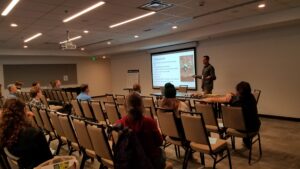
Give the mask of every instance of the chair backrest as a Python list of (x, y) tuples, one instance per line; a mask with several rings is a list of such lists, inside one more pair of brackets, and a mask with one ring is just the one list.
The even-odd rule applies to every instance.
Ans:
[(53, 94), (53, 99), (59, 101), (59, 98), (57, 94), (56, 90), (51, 90), (52, 96)]
[(53, 127), (56, 132), (57, 135), (61, 137), (66, 137), (66, 136), (63, 130), (59, 120), (58, 115), (56, 112), (52, 112), (51, 110), (50, 115), (50, 117), (52, 124)]
[(44, 124), (44, 129), (48, 131), (49, 132), (54, 132), (54, 129), (51, 122), (48, 112), (45, 110), (39, 110), (39, 112), (41, 116), (42, 120)]
[(50, 100), (55, 100), (54, 96), (51, 89), (47, 89), (47, 90), (49, 97)]
[(83, 117), (83, 114), (81, 108), (77, 99), (73, 99), (75, 100), (71, 100), (71, 104), (73, 109), (73, 111), (75, 115)]
[(203, 117), (201, 113), (197, 114), (197, 116), (194, 116), (188, 113), (181, 113), (181, 117), (182, 123), (186, 138), (189, 141), (205, 145), (210, 146), (210, 145), (207, 133), (205, 126), (205, 123)]
[(104, 102), (111, 103), (115, 103), (115, 100), (113, 94), (106, 94), (106, 101)]
[(72, 92), (72, 97), (73, 99), (77, 99), (77, 95), (78, 96), (76, 92)]
[(62, 94), (62, 90), (56, 90), (56, 91), (58, 98), (59, 101), (64, 101)]
[(112, 103), (107, 103), (105, 102), (104, 104), (107, 116), (110, 124), (114, 124), (115, 122), (121, 118), (117, 108), (116, 104)]
[(157, 107), (162, 107), (162, 105), (163, 99), (157, 99)]
[(41, 101), (48, 109), (49, 107), (48, 101), (47, 101), (45, 96), (44, 95), (41, 97)]
[(125, 104), (125, 95), (115, 95), (116, 99), (116, 102), (118, 105)]
[(124, 104), (118, 104), (118, 110), (121, 116), (122, 119), (124, 117), (127, 116), (127, 111)]
[(157, 112), (157, 116), (160, 128), (163, 135), (179, 138), (180, 138), (179, 132), (178, 131), (175, 119), (176, 117), (175, 112), (171, 110), (167, 110), (159, 108), (158, 108)]
[(241, 107), (234, 107), (226, 106), (222, 106), (223, 123), (225, 128), (232, 128), (238, 130), (246, 131), (246, 129), (244, 117)]
[(93, 150), (92, 141), (91, 143), (90, 137), (87, 130), (87, 127), (84, 120), (77, 118), (73, 116), (71, 116), (73, 125), (75, 130), (77, 134), (79, 143), (84, 149)]
[(42, 120), (41, 116), (38, 109), (35, 107), (31, 107), (31, 111), (33, 112), (34, 116), (34, 118), (39, 128), (43, 129), (44, 128), (44, 124)]
[(73, 98), (72, 93), (68, 91), (67, 93), (66, 91), (67, 96), (69, 100), (69, 103), (72, 99), (76, 99), (77, 98)]
[(65, 104), (70, 103), (70, 100), (67, 95), (65, 91), (61, 91), (61, 93), (63, 100)]
[(255, 98), (257, 103), (258, 103), (261, 93), (261, 90), (257, 89), (254, 89), (253, 94)]
[(75, 143), (79, 144), (78, 143), (77, 137), (71, 122), (68, 115), (64, 114), (59, 114), (58, 117), (60, 124), (61, 127), (62, 125), (62, 129), (65, 134), (65, 136), (67, 139), (68, 140), (74, 143)]
[(93, 147), (96, 154), (98, 156), (102, 159), (105, 159), (113, 161), (113, 156), (112, 151), (105, 132), (105, 127), (102, 125), (89, 124), (89, 122), (87, 122), (87, 128), (89, 136), (90, 136)]
[(146, 117), (154, 118), (154, 117), (151, 107), (145, 107), (144, 114), (145, 118)]
[(84, 117), (85, 117), (89, 119), (93, 119), (94, 121), (95, 118), (93, 114), (93, 113), (90, 108), (89, 103), (88, 101), (80, 101), (80, 103)]
[(145, 96), (144, 95), (142, 99), (143, 99), (144, 108), (145, 107), (150, 107), (152, 111), (152, 112), (156, 112), (154, 101), (153, 97)]
[(43, 94), (46, 98), (50, 99), (49, 92), (48, 94), (48, 89), (44, 89), (43, 91), (42, 89)]
[(178, 92), (185, 93), (187, 93), (188, 87), (188, 85), (179, 85)]
[(177, 99), (185, 103), (188, 108), (189, 113), (191, 110), (191, 104), (190, 99), (184, 99), (181, 98)]
[(217, 119), (213, 110), (213, 108), (211, 104), (201, 104), (201, 103), (196, 101), (195, 104), (195, 108), (196, 112), (198, 112), (202, 113), (205, 124), (208, 125), (216, 126), (218, 127)]
[(96, 119), (98, 122), (105, 122), (106, 124), (106, 121), (102, 107), (101, 102), (99, 101), (91, 101), (90, 103)]

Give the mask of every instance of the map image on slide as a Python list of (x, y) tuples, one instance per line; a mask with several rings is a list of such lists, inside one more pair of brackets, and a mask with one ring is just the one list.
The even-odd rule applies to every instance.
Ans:
[(194, 57), (191, 55), (187, 56), (180, 56), (180, 75), (181, 81), (186, 82), (194, 82), (195, 79), (192, 77), (195, 73), (194, 66)]

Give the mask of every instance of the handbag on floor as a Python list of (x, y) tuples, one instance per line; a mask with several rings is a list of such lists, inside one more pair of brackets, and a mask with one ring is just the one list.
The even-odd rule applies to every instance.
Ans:
[(79, 169), (79, 164), (77, 159), (73, 156), (55, 156), (55, 157), (45, 162), (34, 168), (35, 169)]

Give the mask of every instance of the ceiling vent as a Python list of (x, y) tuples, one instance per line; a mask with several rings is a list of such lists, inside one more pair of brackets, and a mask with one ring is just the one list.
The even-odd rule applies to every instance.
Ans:
[(137, 8), (146, 10), (151, 11), (155, 11), (155, 12), (163, 10), (173, 6), (173, 4), (165, 2), (163, 2), (160, 0), (152, 0), (152, 1)]

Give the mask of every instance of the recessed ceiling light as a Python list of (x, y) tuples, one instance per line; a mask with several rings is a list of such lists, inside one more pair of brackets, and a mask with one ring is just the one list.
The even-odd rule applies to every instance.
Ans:
[(102, 59), (106, 59), (106, 56), (102, 56)]
[(109, 41), (106, 43), (109, 45), (111, 45), (111, 42)]
[(125, 24), (139, 19), (152, 15), (156, 13), (157, 12), (152, 11), (154, 12), (150, 12), (146, 14), (142, 15), (139, 16), (125, 21), (119, 22), (121, 23), (114, 24), (108, 27), (112, 28)]
[(10, 26), (13, 27), (17, 27), (19, 26), (15, 23), (11, 23)]
[(171, 27), (173, 28), (171, 29), (175, 29), (179, 28), (175, 25)]
[(1, 14), (3, 16), (7, 16), (10, 12), (16, 5), (20, 0), (12, 0), (9, 4), (4, 10)]
[(87, 30), (82, 31), (86, 34), (90, 32)]
[(83, 51), (86, 49), (84, 48), (79, 49), (82, 51)]
[(72, 41), (82, 38), (82, 36), (78, 36), (71, 38), (68, 40), (66, 40), (59, 43), (61, 44)]
[(28, 46), (26, 45), (24, 45), (23, 48), (28, 48)]
[(262, 3), (258, 5), (258, 8), (265, 8), (266, 6), (266, 4), (264, 3)]
[(38, 33), (24, 40), (25, 44), (26, 43), (42, 35), (42, 33)]
[(139, 38), (139, 36), (137, 35), (135, 35), (134, 38)]
[(92, 10), (105, 4), (105, 2), (103, 1), (101, 1), (97, 3), (77, 13), (63, 20), (63, 22), (67, 22), (76, 18)]

